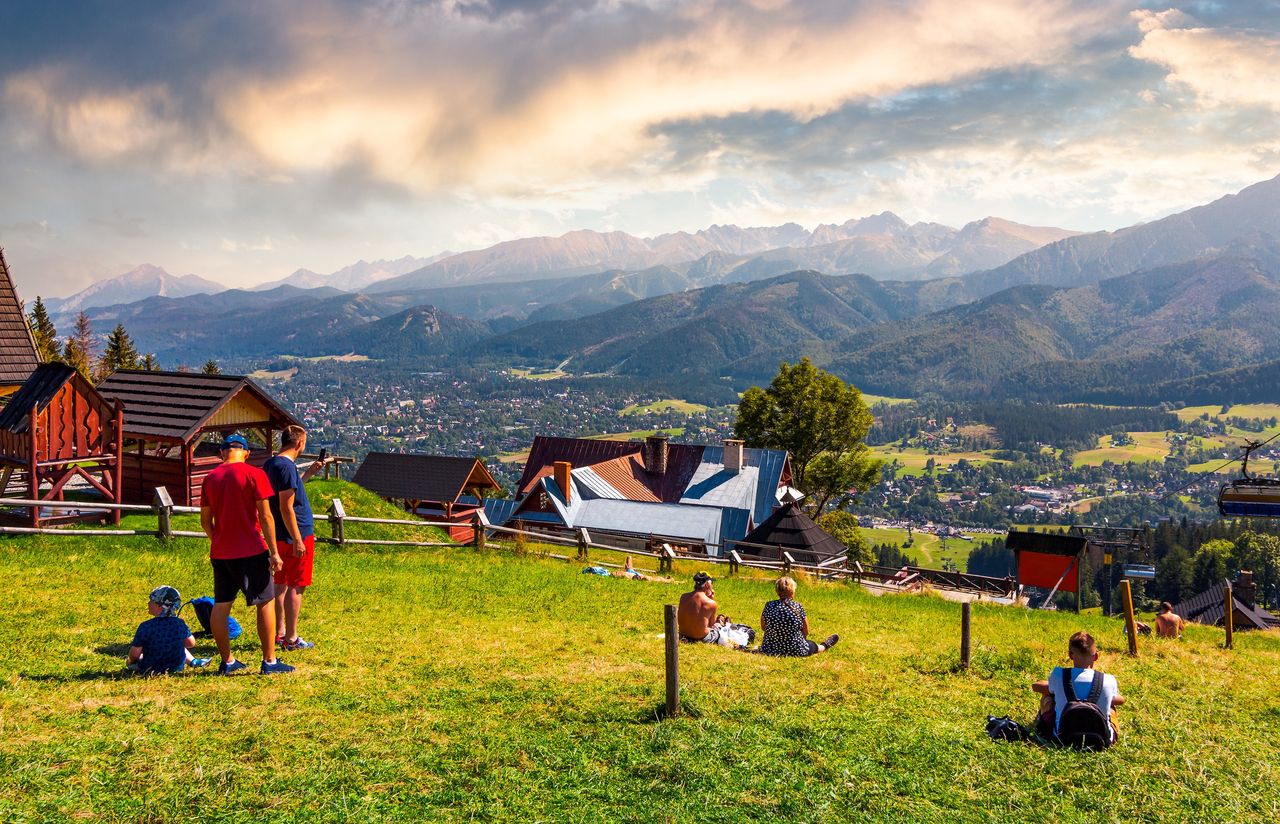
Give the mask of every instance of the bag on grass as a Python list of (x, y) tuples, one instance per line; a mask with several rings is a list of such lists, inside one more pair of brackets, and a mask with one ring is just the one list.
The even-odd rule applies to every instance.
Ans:
[[(186, 602), (192, 606), (197, 620), (201, 627), (203, 634), (210, 634), (210, 623), (212, 610), (215, 602), (212, 597), (204, 596)], [(234, 617), (228, 615), (229, 638), (233, 640), (238, 638), (242, 633), (242, 628)]]
[(1058, 724), (1057, 739), (1064, 746), (1084, 750), (1101, 750), (1111, 746), (1111, 730), (1109, 720), (1097, 703), (1102, 691), (1104, 674), (1095, 670), (1087, 698), (1081, 701), (1075, 694), (1070, 666), (1060, 669), (1064, 694), (1067, 702)]
[(1002, 717), (988, 716), (986, 730), (989, 736), (996, 741), (1025, 741), (1031, 738), (1030, 732), (1023, 726), (1006, 715)]

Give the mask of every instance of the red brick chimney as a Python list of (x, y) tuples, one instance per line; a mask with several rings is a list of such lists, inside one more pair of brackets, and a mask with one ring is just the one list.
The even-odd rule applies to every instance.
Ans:
[(571, 463), (563, 461), (558, 461), (553, 463), (553, 478), (562, 493), (566, 504), (571, 503), (572, 497), (571, 474), (572, 467)]
[(1232, 586), (1232, 593), (1234, 597), (1251, 609), (1255, 607), (1256, 591), (1256, 586), (1252, 572), (1248, 570), (1241, 570)]

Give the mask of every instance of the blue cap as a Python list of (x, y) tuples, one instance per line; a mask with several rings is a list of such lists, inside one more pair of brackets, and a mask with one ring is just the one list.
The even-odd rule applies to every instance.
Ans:
[(155, 588), (150, 594), (149, 598), (150, 602), (155, 603), (162, 608), (162, 617), (175, 615), (181, 607), (181, 595), (175, 587), (165, 585)]
[(248, 451), (249, 445), (245, 437), (238, 433), (231, 433), (225, 437), (221, 445), (220, 449), (225, 450), (233, 448), (239, 448)]

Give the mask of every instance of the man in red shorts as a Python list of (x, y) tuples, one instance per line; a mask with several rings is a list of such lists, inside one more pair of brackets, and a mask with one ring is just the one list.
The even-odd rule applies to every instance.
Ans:
[(307, 433), (301, 426), (290, 425), (282, 432), (280, 452), (265, 463), (263, 467), (274, 493), (270, 501), (270, 508), (278, 541), (276, 547), (284, 566), (275, 573), (277, 644), (287, 651), (310, 649), (315, 645), (298, 635), (298, 623), (303, 594), (312, 582), (314, 555), (314, 518), (304, 484), (324, 465), (325, 460), (317, 460), (303, 473), (299, 473), (296, 462), (300, 454), (306, 450)]
[(210, 556), (214, 574), (214, 604), (209, 625), (221, 656), (220, 674), (227, 675), (246, 668), (244, 663), (235, 659), (230, 650), (228, 618), (237, 593), (243, 593), (248, 604), (256, 609), (258, 634), (262, 649), (261, 674), (291, 673), (295, 668), (276, 660), (273, 573), (283, 565), (276, 548), (274, 527), (268, 503), (272, 495), (271, 485), (263, 471), (246, 463), (249, 452), (247, 440), (241, 434), (229, 434), (222, 443), (220, 450), (223, 463), (207, 475), (202, 484), (201, 525), (211, 542)]

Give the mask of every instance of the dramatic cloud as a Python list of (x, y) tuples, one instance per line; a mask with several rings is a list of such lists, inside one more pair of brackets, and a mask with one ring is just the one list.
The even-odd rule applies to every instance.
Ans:
[(1280, 95), (1280, 16), (1271, 4), (1198, 3), (1145, 9), (1112, 0), (866, 0), (468, 0), (219, 4), (182, 1), (72, 8), (20, 3), (0, 5), (0, 27), (22, 34), (0, 53), (0, 235), (16, 272), (58, 292), (143, 261), (234, 283), (268, 280), (300, 267), (329, 272), (359, 258), (422, 254), (583, 227), (653, 233), (722, 222), (831, 221), (891, 208), (907, 217), (959, 223), (992, 213), (1033, 223), (1109, 229), (1193, 204), (1280, 172), (1280, 128), (1273, 121)]

